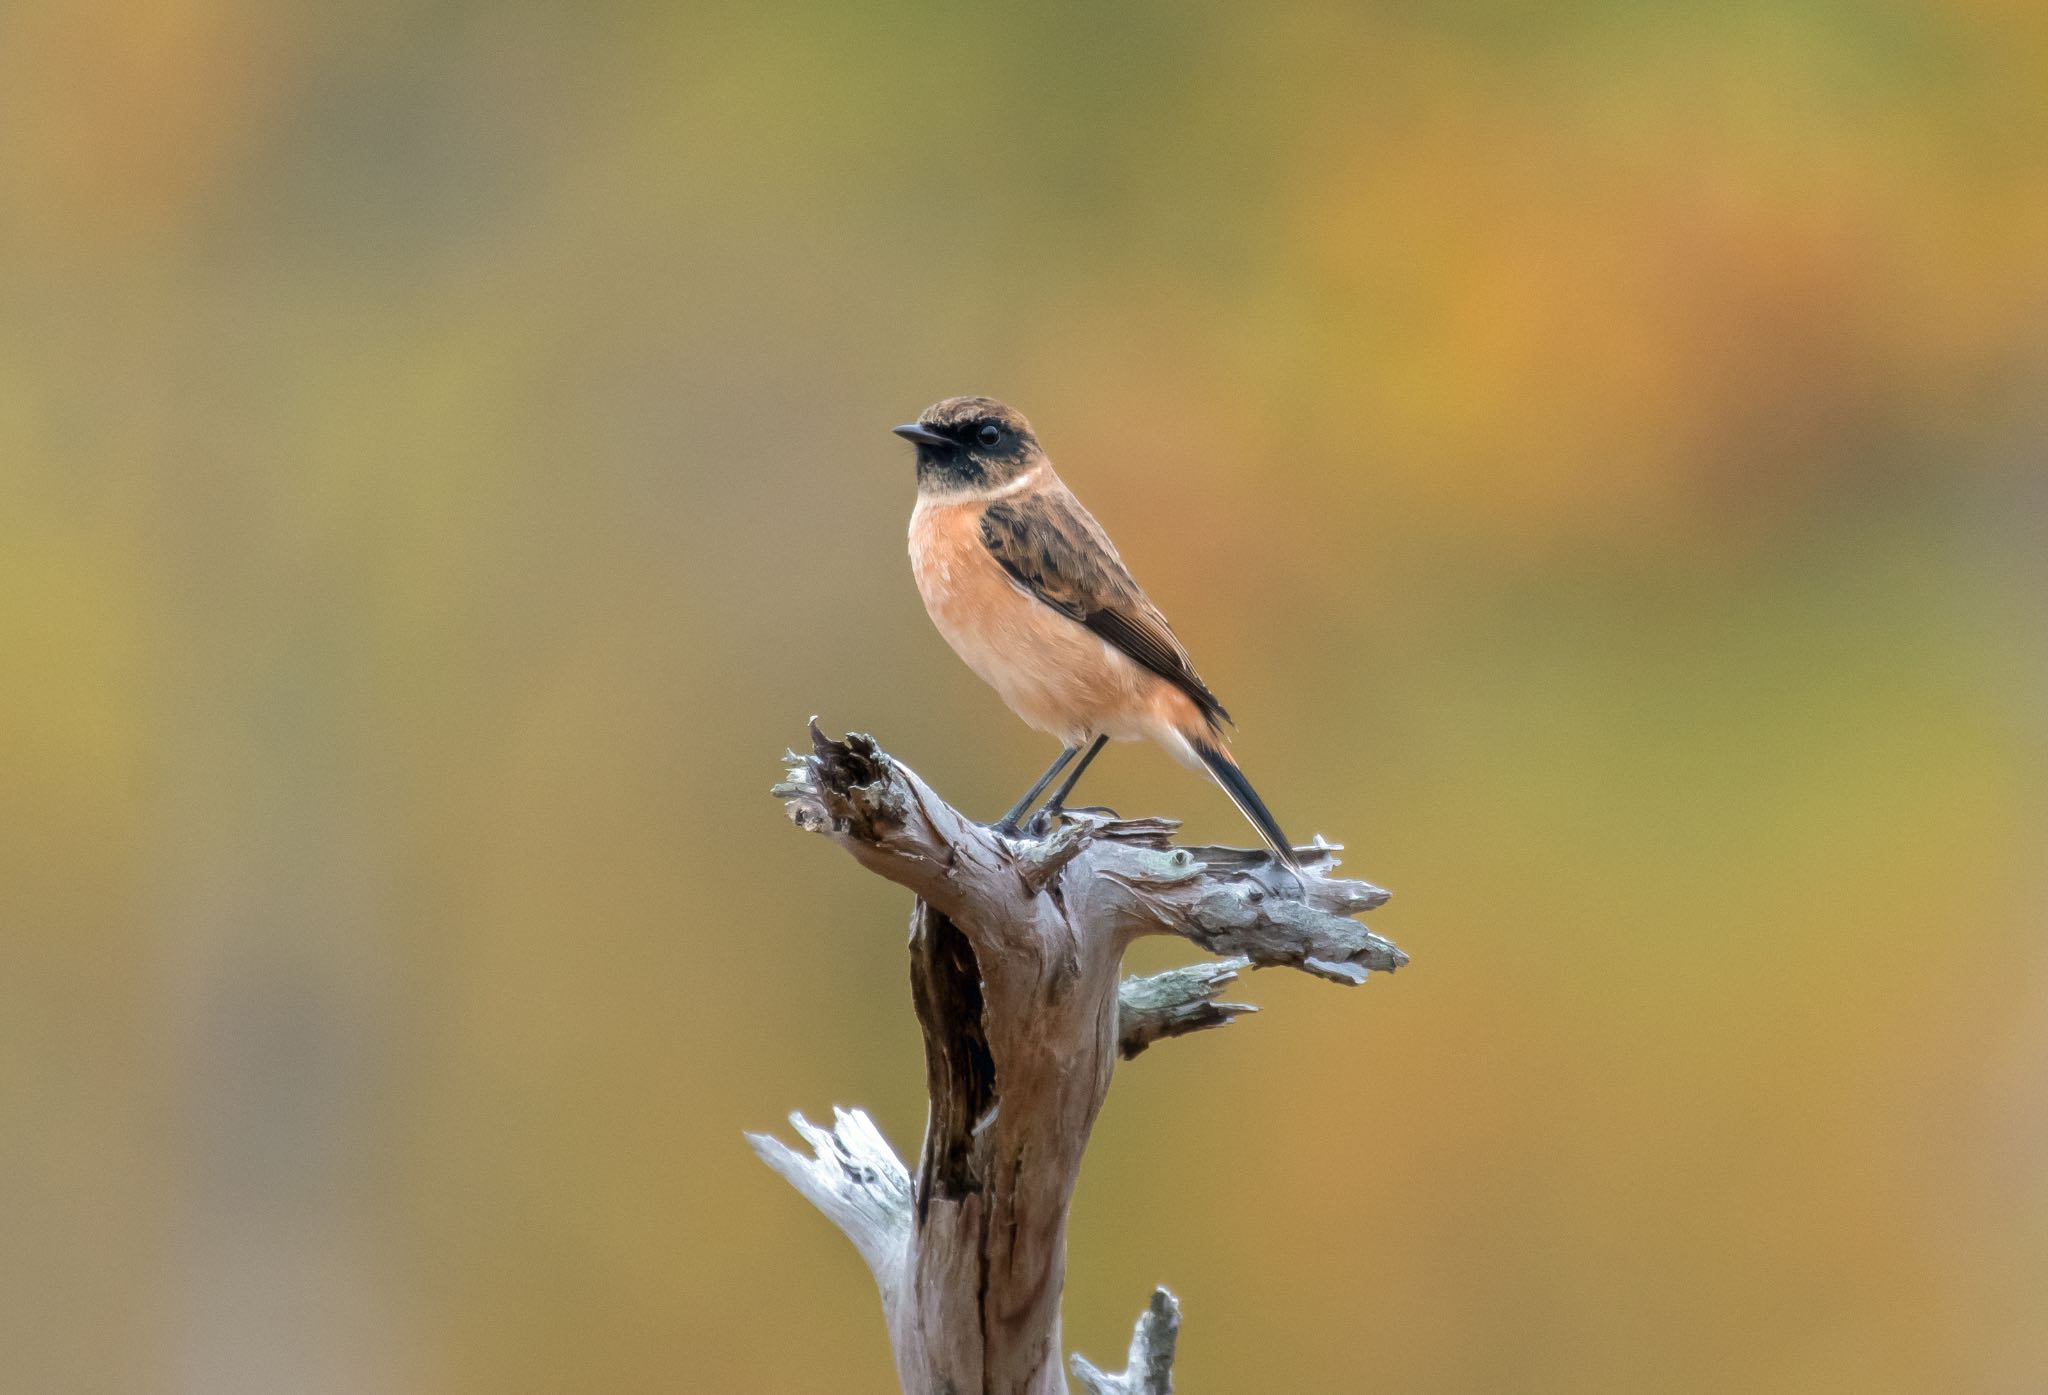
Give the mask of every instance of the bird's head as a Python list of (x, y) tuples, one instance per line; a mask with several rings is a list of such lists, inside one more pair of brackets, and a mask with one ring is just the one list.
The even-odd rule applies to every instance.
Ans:
[(1009, 406), (988, 397), (967, 396), (945, 399), (925, 409), (915, 422), (895, 427), (892, 431), (915, 444), (919, 492), (928, 496), (969, 498), (986, 495), (1018, 481), (1045, 460), (1027, 419)]

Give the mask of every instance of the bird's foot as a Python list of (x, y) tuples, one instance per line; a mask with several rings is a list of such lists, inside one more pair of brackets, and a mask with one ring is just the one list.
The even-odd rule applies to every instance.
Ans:
[(1118, 817), (1115, 810), (1102, 806), (1084, 806), (1070, 811), (1065, 805), (1049, 804), (1040, 809), (1030, 821), (1029, 830), (1034, 837), (1048, 836), (1057, 826), (1059, 821), (1073, 812), (1111, 819)]

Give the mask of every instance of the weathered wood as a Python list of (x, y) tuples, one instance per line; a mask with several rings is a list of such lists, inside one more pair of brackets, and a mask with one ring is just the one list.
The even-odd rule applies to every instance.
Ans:
[(1123, 1059), (1133, 1059), (1156, 1040), (1227, 1025), (1238, 1015), (1258, 1012), (1256, 1005), (1217, 1001), (1217, 996), (1251, 965), (1248, 959), (1237, 957), (1212, 963), (1182, 966), (1150, 976), (1125, 978), (1118, 990), (1118, 1050)]
[(875, 1276), (886, 1307), (895, 1301), (911, 1228), (911, 1182), (905, 1167), (864, 1111), (835, 1109), (834, 1128), (828, 1131), (811, 1125), (799, 1112), (789, 1116), (795, 1131), (812, 1149), (815, 1157), (806, 1159), (770, 1135), (748, 1134), (757, 1154), (796, 1188), (849, 1237)]
[(1158, 1288), (1135, 1326), (1124, 1372), (1110, 1377), (1077, 1354), (1070, 1359), (1074, 1375), (1092, 1395), (1173, 1395), (1172, 1369), (1180, 1321), (1179, 1303), (1167, 1289)]
[[(1320, 842), (1300, 850), (1302, 870), (1287, 869), (1264, 851), (1171, 844), (1176, 822), (1078, 813), (1045, 837), (1010, 839), (961, 815), (866, 736), (828, 740), (812, 723), (812, 753), (796, 756), (776, 793), (797, 826), (829, 836), (870, 870), (915, 892), (910, 939), (912, 998), (924, 1035), (931, 1112), (914, 1182), (864, 1114), (840, 1112), (830, 1133), (795, 1121), (816, 1156), (806, 1160), (775, 1140), (754, 1136), (756, 1151), (853, 1238), (879, 1283), (900, 1381), (908, 1395), (1054, 1395), (1063, 1392), (1059, 1321), (1068, 1209), (1086, 1143), (1119, 1055), (1129, 1058), (1161, 1039), (1220, 1025), (1253, 1008), (1216, 999), (1245, 967), (1288, 966), (1348, 985), (1407, 962), (1400, 950), (1350, 917), (1384, 903), (1388, 893), (1365, 882), (1329, 878), (1337, 848)], [(1167, 1392), (1179, 1308), (1162, 1289), (1139, 1324), (1126, 1373), (1111, 1378), (1076, 1358), (1075, 1375), (1095, 1391)], [(1174, 933), (1227, 960), (1118, 982), (1122, 954), (1134, 937)]]

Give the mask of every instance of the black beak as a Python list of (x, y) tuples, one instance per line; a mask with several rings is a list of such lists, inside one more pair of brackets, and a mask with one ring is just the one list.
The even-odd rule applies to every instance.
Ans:
[(930, 430), (918, 423), (908, 423), (891, 428), (892, 433), (921, 446), (944, 447), (954, 445), (949, 439)]

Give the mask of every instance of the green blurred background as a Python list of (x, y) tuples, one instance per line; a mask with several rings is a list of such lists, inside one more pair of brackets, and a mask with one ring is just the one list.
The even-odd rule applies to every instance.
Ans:
[[(2012, 1392), (2048, 1389), (2048, 966), (2042, 934), (2048, 672), (2048, 11), (2033, 3), (1451, 4), (930, 8), (14, 0), (0, 20), (0, 1387), (27, 1392), (883, 1392), (894, 1388), (874, 1293), (851, 1248), (745, 1150), (740, 1131), (858, 1103), (914, 1150), (924, 1105), (902, 950), (906, 898), (785, 824), (766, 790), (806, 717), (873, 732), (964, 808), (993, 815), (1051, 755), (947, 652), (921, 612), (902, 551), (912, 471), (889, 427), (941, 395), (985, 391), (1020, 404), (1244, 723), (1237, 750), (1290, 829), (1328, 834), (1397, 899), (1374, 920), (1415, 962), (1357, 993), (1273, 973), (1247, 983), (1263, 1016), (1147, 1055), (1117, 1077), (1076, 1203), (1068, 1344), (1112, 1365), (1153, 1282), (1185, 1299), (1182, 1385), (1198, 1392)], [(1148, 749), (1117, 748), (1088, 782), (1093, 799), (1244, 839), (1222, 796)]]

